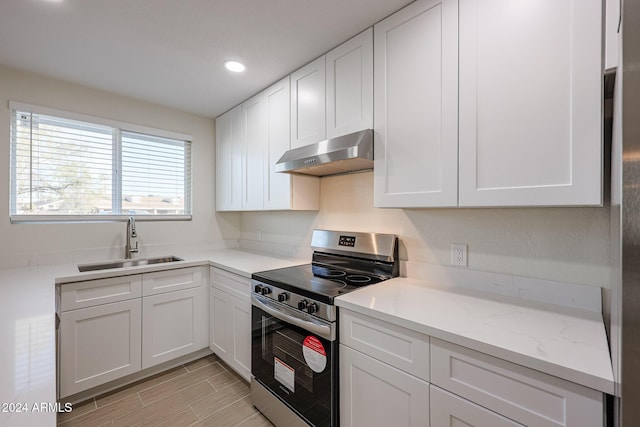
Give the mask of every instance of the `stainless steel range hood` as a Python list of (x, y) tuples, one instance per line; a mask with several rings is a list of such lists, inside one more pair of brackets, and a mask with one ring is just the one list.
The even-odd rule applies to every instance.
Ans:
[(330, 139), (313, 144), (289, 150), (279, 159), (276, 165), (276, 172), (293, 173), (320, 176), (326, 176), (373, 169), (373, 132), (370, 128), (362, 131)]

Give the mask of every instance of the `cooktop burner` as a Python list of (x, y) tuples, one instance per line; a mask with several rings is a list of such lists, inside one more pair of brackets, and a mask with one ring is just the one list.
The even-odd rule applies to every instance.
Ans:
[(262, 282), (311, 298), (333, 305), (333, 299), (337, 296), (357, 289), (361, 286), (380, 282), (384, 278), (364, 274), (360, 272), (352, 272), (330, 268), (326, 266), (313, 264), (307, 264), (266, 271), (253, 274), (253, 278)]

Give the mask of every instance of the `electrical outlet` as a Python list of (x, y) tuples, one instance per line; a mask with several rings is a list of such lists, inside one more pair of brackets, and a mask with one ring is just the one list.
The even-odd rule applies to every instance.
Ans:
[(261, 241), (262, 239), (262, 232), (263, 231), (259, 230), (258, 229), (257, 234), (256, 236), (258, 241)]
[(467, 244), (457, 244), (453, 243), (451, 247), (451, 264), (455, 266), (467, 267)]

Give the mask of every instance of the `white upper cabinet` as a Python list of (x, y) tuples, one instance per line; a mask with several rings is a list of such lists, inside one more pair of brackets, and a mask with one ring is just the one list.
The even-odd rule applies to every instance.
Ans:
[(291, 148), (296, 148), (324, 140), (326, 136), (325, 127), (325, 56), (322, 56), (291, 74)]
[(261, 210), (264, 206), (264, 186), (263, 179), (265, 163), (264, 158), (267, 140), (266, 103), (264, 92), (255, 96), (242, 104), (243, 124), (243, 174), (242, 197), (242, 210)]
[(216, 211), (231, 211), (240, 210), (242, 206), (242, 164), (243, 160), (242, 123), (242, 106), (239, 105), (216, 119)]
[(307, 210), (319, 210), (319, 178), (310, 176), (293, 175), (275, 172), (276, 163), (285, 151), (290, 148), (290, 78), (286, 77), (266, 90), (264, 94), (266, 107), (266, 144), (264, 152), (264, 177), (263, 181), (264, 189), (264, 210), (286, 210), (290, 209)]
[(216, 120), (217, 136), (217, 210), (244, 211), (277, 210), (319, 210), (319, 178), (312, 176), (293, 175), (275, 172), (276, 163), (285, 151), (290, 148), (290, 79), (287, 77), (223, 115)]
[(546, 0), (528, 1), (494, 0), (488, 1), (460, 0), (459, 79), (459, 152), (459, 206), (534, 206), (601, 205), (602, 201), (602, 4), (601, 0)]
[(265, 90), (266, 110), (266, 144), (264, 164), (264, 209), (286, 209), (290, 207), (291, 193), (291, 175), (275, 172), (275, 166), (282, 154), (290, 148), (290, 78), (287, 77)]
[(375, 151), (374, 176), (374, 206), (379, 207), (405, 207), (456, 206), (457, 202), (458, 74), (457, 44), (458, 40), (457, 0), (419, 0), (377, 24), (374, 28), (374, 118), (374, 147)]
[(355, 132), (373, 127), (373, 29), (370, 28), (326, 54), (326, 138), (331, 138)]

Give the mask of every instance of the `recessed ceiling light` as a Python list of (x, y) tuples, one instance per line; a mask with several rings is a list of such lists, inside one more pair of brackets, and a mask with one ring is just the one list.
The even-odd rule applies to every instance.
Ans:
[(227, 70), (238, 73), (243, 72), (245, 69), (245, 65), (237, 61), (232, 60), (228, 60), (224, 62), (224, 64)]

